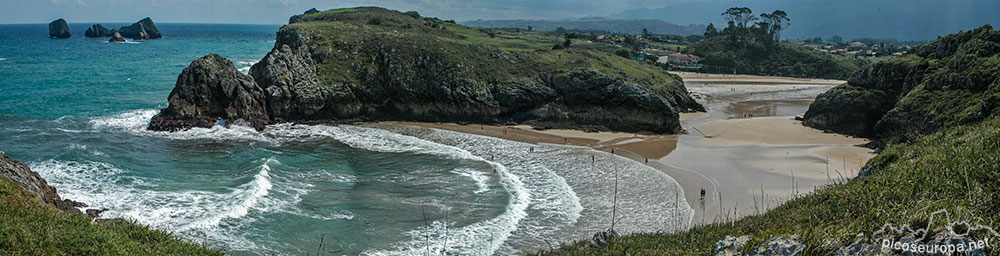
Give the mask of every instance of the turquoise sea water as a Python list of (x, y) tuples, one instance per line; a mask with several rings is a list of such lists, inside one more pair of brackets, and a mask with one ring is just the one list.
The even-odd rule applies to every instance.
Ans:
[[(166, 98), (183, 68), (196, 58), (215, 52), (229, 59), (244, 72), (272, 48), (277, 25), (158, 24), (164, 39), (124, 43), (107, 43), (106, 38), (92, 39), (81, 36), (89, 24), (70, 24), (73, 39), (48, 39), (46, 24), (27, 25), (0, 25), (0, 151), (26, 162), (57, 188), (63, 197), (91, 204), (90, 208), (110, 208), (102, 217), (123, 217), (172, 232), (185, 239), (235, 254), (421, 254), (431, 251), (459, 255), (517, 254), (541, 249), (560, 242), (585, 238), (609, 226), (615, 168), (620, 171), (619, 216), (626, 216), (616, 227), (625, 232), (671, 230), (690, 219), (692, 210), (675, 194), (677, 183), (660, 172), (624, 158), (579, 147), (533, 145), (480, 136), (404, 126), (313, 126), (282, 124), (269, 126), (262, 133), (246, 127), (195, 129), (174, 133), (145, 131), (149, 118), (166, 105)], [(104, 24), (114, 28), (123, 24)]]

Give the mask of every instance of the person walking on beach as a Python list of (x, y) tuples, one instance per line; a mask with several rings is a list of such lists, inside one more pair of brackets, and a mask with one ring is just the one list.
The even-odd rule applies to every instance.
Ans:
[(700, 195), (700, 200), (704, 200), (706, 192), (704, 188), (701, 188)]

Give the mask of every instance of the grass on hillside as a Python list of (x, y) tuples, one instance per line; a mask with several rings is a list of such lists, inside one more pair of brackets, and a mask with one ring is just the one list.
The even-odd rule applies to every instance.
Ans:
[(180, 240), (169, 233), (122, 221), (92, 222), (86, 215), (62, 212), (48, 205), (44, 205), (34, 194), (25, 191), (6, 178), (0, 178), (0, 254), (5, 255), (222, 255), (222, 252), (208, 249), (200, 245)]
[[(731, 223), (715, 224), (695, 227), (685, 232), (674, 234), (634, 234), (618, 238), (609, 247), (590, 248), (585, 241), (567, 244), (554, 251), (542, 251), (537, 254), (578, 255), (709, 255), (716, 242), (728, 236), (750, 236), (747, 249), (766, 241), (768, 237), (798, 235), (806, 247), (803, 255), (829, 255), (839, 246), (851, 244), (858, 234), (871, 235), (887, 224), (897, 227), (907, 224), (914, 228), (930, 227), (929, 238), (941, 231), (948, 221), (967, 221), (1000, 230), (1000, 165), (1000, 117), (973, 125), (948, 128), (909, 144), (896, 144), (888, 146), (883, 153), (870, 160), (866, 165), (876, 168), (872, 175), (819, 189), (813, 193), (790, 201), (762, 215), (746, 217)], [(972, 238), (977, 241), (984, 238), (997, 239), (983, 228), (972, 232)], [(998, 252), (997, 248), (987, 247), (986, 252), (991, 255)], [(964, 226), (959, 226), (956, 231), (961, 233)], [(933, 214), (942, 210), (948, 214)], [(874, 241), (881, 237), (869, 237)], [(878, 247), (878, 242), (869, 242)], [(933, 222), (928, 221), (934, 215)]]
[[(450, 22), (377, 8), (355, 8), (365, 10), (331, 10), (309, 15), (315, 20), (287, 25), (284, 29), (295, 29), (312, 36), (310, 42), (314, 57), (321, 56), (315, 65), (322, 80), (328, 84), (361, 84), (364, 73), (376, 69), (372, 67), (380, 62), (372, 56), (388, 56), (394, 66), (402, 66), (401, 72), (415, 72), (429, 68), (407, 68), (408, 65), (439, 65), (441, 75), (454, 75), (461, 79), (469, 79), (475, 84), (536, 83), (546, 77), (563, 74), (582, 68), (594, 70), (611, 77), (652, 89), (669, 99), (687, 95), (680, 78), (659, 67), (614, 55), (612, 49), (606, 49), (607, 44), (589, 43), (583, 40), (573, 40), (570, 49), (553, 50), (553, 45), (562, 43), (565, 39), (559, 35), (549, 32), (514, 29), (489, 29), (468, 27)], [(420, 74), (389, 74), (393, 77), (420, 77)]]

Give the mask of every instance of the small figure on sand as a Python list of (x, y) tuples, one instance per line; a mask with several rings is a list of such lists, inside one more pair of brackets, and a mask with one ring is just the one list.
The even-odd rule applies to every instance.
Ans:
[(529, 147), (529, 152), (534, 152), (534, 148), (533, 147)]
[(496, 175), (497, 171), (496, 168), (493, 168), (492, 172), (493, 170), (493, 174), (494, 172)]
[(591, 158), (592, 156), (592, 164), (596, 163), (596, 159), (595, 156), (592, 155)]
[(614, 148), (611, 149), (611, 154), (612, 154), (616, 153), (614, 152)]
[(564, 144), (568, 144), (568, 138), (564, 138)]
[(648, 164), (648, 158), (643, 158), (645, 159), (645, 163)]
[(706, 192), (704, 188), (701, 188), (700, 195), (700, 200), (704, 200)]

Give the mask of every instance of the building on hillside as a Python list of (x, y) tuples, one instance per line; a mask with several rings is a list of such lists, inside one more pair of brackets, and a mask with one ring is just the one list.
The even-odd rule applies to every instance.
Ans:
[(691, 65), (700, 62), (700, 57), (694, 55), (677, 53), (672, 53), (667, 55), (665, 61), (662, 57), (658, 59), (658, 63), (661, 60), (673, 65)]
[(851, 43), (850, 42), (849, 46), (854, 47), (863, 47), (867, 46), (863, 43), (856, 41)]

